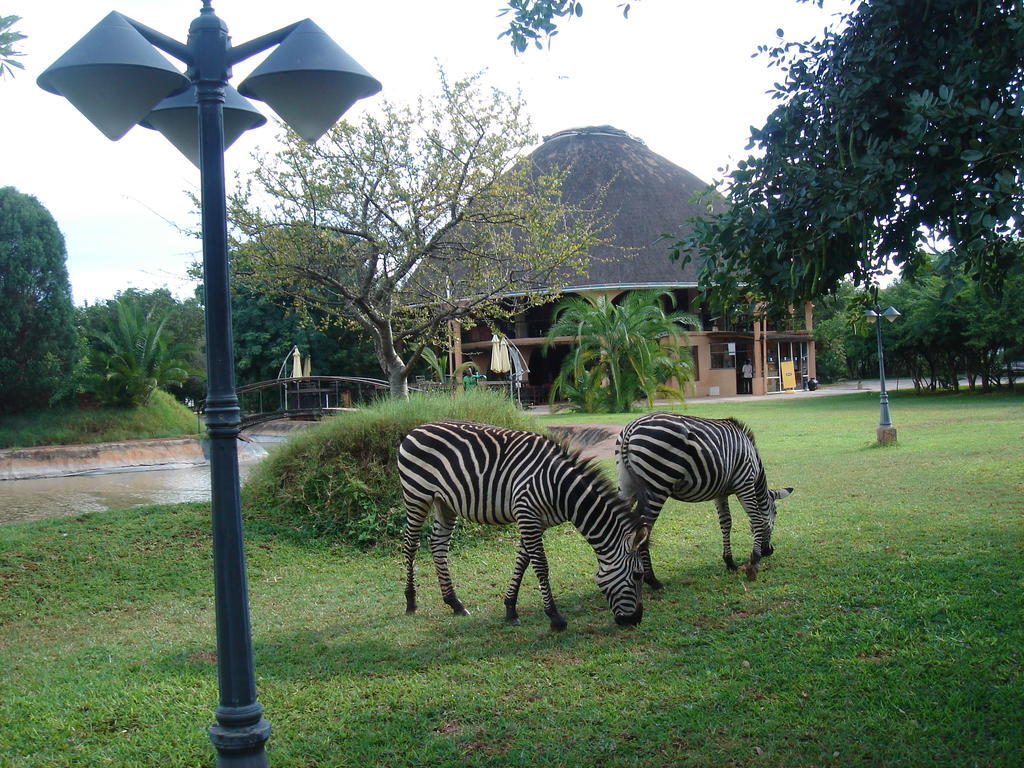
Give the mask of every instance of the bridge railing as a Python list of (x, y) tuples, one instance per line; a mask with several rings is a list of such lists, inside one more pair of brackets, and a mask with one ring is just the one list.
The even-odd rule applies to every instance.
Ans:
[[(323, 413), (367, 403), (390, 388), (386, 380), (363, 377), (328, 376), (312, 376), (267, 380), (237, 387), (236, 392), (242, 414), (241, 423), (243, 428), (253, 424), (277, 418), (319, 418)], [(197, 412), (202, 413), (205, 408), (205, 400), (197, 403)]]

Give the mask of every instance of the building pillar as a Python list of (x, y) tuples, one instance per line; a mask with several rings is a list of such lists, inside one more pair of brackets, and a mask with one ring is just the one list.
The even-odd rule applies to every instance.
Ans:
[(754, 367), (754, 376), (752, 382), (752, 394), (757, 395), (762, 395), (766, 394), (766, 382), (765, 359), (763, 346), (763, 342), (765, 333), (764, 324), (764, 320), (755, 316), (753, 323), (753, 345)]
[(804, 307), (804, 316), (805, 330), (809, 332), (809, 333), (813, 331), (813, 314), (814, 304), (811, 302), (805, 302)]
[(808, 333), (807, 347), (808, 369), (808, 378), (816, 378), (816, 348), (813, 336), (813, 314), (814, 304), (811, 302), (806, 302), (804, 306), (805, 329)]

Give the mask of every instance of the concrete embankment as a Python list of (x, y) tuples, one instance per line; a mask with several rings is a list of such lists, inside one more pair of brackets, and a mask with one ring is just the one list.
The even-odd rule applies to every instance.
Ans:
[[(191, 437), (145, 439), (83, 445), (49, 446), (0, 450), (0, 481), (48, 478), (172, 468), (202, 465), (208, 462), (208, 440)], [(604, 458), (612, 455), (619, 426), (577, 425), (550, 425), (550, 429), (581, 451), (583, 458)], [(260, 435), (253, 435), (253, 440), (242, 439), (237, 442), (240, 461), (263, 458), (267, 452), (261, 443), (281, 442), (290, 434), (309, 427), (311, 422), (289, 422), (283, 420), (259, 426)]]
[[(12, 480), (55, 477), (123, 471), (180, 467), (203, 464), (208, 461), (208, 440), (189, 437), (143, 440), (134, 440), (83, 445), (33, 447), (0, 451), (0, 480)], [(238, 440), (239, 457), (249, 459), (266, 455), (263, 447), (256, 443)]]

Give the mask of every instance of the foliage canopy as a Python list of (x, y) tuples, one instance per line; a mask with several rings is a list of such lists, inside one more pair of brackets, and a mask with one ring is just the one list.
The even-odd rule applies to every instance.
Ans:
[(985, 392), (1024, 377), (1024, 275), (1008, 276), (998, 297), (985, 291), (959, 269), (951, 275), (940, 273), (927, 259), (914, 281), (902, 280), (876, 292), (857, 291), (849, 282), (843, 283), (837, 292), (815, 306), (815, 332), (818, 377), (823, 380), (877, 378), (878, 368), (875, 328), (866, 322), (863, 313), (866, 306), (893, 306), (902, 314), (895, 322), (882, 324), (886, 373), (891, 377), (911, 378), (917, 390), (958, 389), (963, 376), (972, 390), (979, 386)]
[(59, 390), (63, 379), (69, 374), (74, 363), (76, 339), (71, 291), (67, 269), (64, 239), (52, 215), (35, 197), (21, 193), (9, 186), (0, 188), (0, 411), (13, 412), (44, 404)]
[(1019, 140), (1024, 133), (1024, 10), (1019, 0), (876, 0), (858, 3), (818, 40), (761, 48), (786, 77), (773, 90), (780, 103), (760, 129), (752, 128), (750, 147), (759, 150), (729, 173), (722, 185), (732, 207), (700, 220), (679, 249), (702, 259), (701, 284), (719, 298), (747, 291), (793, 304), (831, 292), (846, 275), (858, 285), (870, 285), (893, 264), (908, 278), (919, 272), (926, 251), (939, 251), (938, 269), (947, 273), (959, 266), (985, 289), (998, 291), (1006, 275), (1021, 272), (1020, 250), (1013, 245), (1024, 221), (1024, 144)]
[(24, 65), (14, 59), (24, 54), (15, 49), (15, 44), (27, 37), (11, 28), (20, 20), (19, 16), (10, 15), (8, 16), (0, 16), (0, 79), (7, 75), (14, 76), (13, 68), (24, 69)]
[(249, 290), (262, 293), (321, 323), (355, 325), (370, 335), (379, 364), (396, 394), (402, 394), (425, 345), (445, 337), (451, 322), (466, 318), (486, 322), (508, 315), (507, 293), (520, 292), (526, 304), (550, 299), (530, 292), (557, 284), (557, 276), (581, 267), (588, 248), (597, 240), (594, 216), (561, 203), (561, 174), (537, 174), (520, 157), (534, 141), (521, 98), (481, 85), (480, 74), (450, 83), (442, 72), (439, 95), (407, 107), (383, 103), (376, 114), (367, 114), (358, 126), (343, 121), (313, 146), (288, 133), (282, 151), (261, 160), (258, 170), (231, 199), (237, 280)]
[(174, 384), (180, 386), (188, 376), (187, 364), (182, 358), (188, 357), (193, 350), (185, 343), (171, 337), (167, 329), (171, 314), (169, 310), (157, 314), (154, 308), (146, 313), (138, 302), (123, 299), (115, 301), (113, 316), (103, 316), (99, 329), (89, 331), (89, 361), (90, 375), (86, 377), (86, 389), (96, 395), (101, 404), (122, 407), (146, 406), (155, 390)]
[(275, 378), (293, 345), (299, 346), (303, 359), (312, 356), (315, 375), (375, 376), (379, 374), (379, 367), (372, 348), (365, 334), (356, 329), (336, 325), (320, 328), (287, 307), (275, 303), (264, 295), (247, 291), (236, 283), (232, 288), (232, 317), (236, 373), (239, 383), (251, 383)]
[[(548, 40), (558, 34), (558, 24), (556, 20), (583, 16), (583, 3), (576, 0), (508, 0), (508, 5), (499, 12), (499, 16), (507, 16), (511, 14), (508, 27), (499, 37), (508, 37), (514, 50), (520, 53), (525, 51), (531, 42), (538, 49), (543, 48), (542, 37)], [(628, 17), (633, 3), (620, 2), (616, 4), (622, 11), (624, 17)]]

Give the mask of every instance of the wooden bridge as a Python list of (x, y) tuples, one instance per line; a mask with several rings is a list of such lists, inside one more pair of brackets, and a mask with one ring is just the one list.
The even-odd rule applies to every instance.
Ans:
[[(386, 380), (362, 377), (328, 376), (303, 377), (275, 379), (245, 385), (236, 389), (241, 411), (240, 425), (243, 430), (264, 422), (279, 419), (317, 420), (358, 403), (367, 402), (379, 394), (389, 392), (390, 384)], [(205, 408), (205, 400), (197, 404), (197, 412), (202, 413)]]

